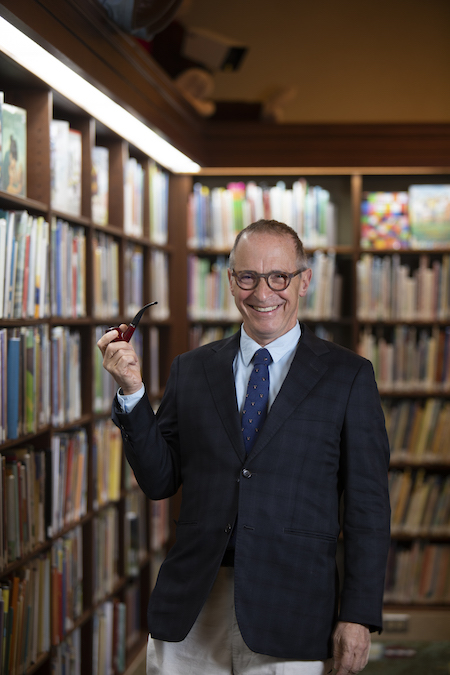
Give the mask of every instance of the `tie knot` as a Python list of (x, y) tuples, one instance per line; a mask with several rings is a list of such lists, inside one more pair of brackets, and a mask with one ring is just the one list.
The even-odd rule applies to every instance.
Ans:
[(272, 357), (267, 349), (260, 349), (255, 352), (252, 360), (254, 365), (265, 365), (269, 366), (272, 362)]

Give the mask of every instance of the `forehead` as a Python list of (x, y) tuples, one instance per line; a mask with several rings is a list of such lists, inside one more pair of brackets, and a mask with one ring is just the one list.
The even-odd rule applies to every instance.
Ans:
[(266, 233), (254, 233), (248, 234), (244, 233), (240, 239), (236, 248), (235, 255), (235, 265), (236, 269), (244, 269), (260, 271), (281, 270), (291, 271), (295, 268), (296, 262), (296, 250), (294, 240), (288, 235), (282, 235)]

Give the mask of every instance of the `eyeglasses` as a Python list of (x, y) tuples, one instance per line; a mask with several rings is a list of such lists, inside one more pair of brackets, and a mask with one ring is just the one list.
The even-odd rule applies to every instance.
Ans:
[(264, 278), (270, 289), (274, 291), (283, 291), (288, 287), (293, 277), (294, 277), (306, 270), (304, 269), (300, 269), (293, 273), (290, 273), (275, 271), (263, 274), (257, 273), (253, 271), (248, 271), (236, 272), (233, 270), (231, 274), (236, 280), (237, 286), (243, 290), (254, 290), (258, 286), (260, 278)]

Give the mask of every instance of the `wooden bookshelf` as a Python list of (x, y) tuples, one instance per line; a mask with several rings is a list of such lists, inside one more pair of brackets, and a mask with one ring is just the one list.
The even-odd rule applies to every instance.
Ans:
[[(27, 161), (28, 196), (21, 198), (0, 190), (0, 209), (19, 213), (25, 210), (33, 216), (41, 217), (51, 225), (57, 218), (68, 223), (68, 229), (81, 228), (85, 238), (85, 266), (77, 271), (84, 276), (86, 313), (78, 316), (59, 316), (51, 313), (50, 297), (43, 317), (0, 318), (0, 329), (15, 330), (46, 326), (50, 336), (56, 327), (79, 333), (81, 350), (78, 365), (81, 394), (79, 415), (56, 426), (51, 419), (43, 425), (38, 422), (34, 433), (19, 431), (17, 438), (6, 438), (0, 445), (0, 454), (13, 454), (22, 448), (33, 448), (29, 454), (41, 452), (46, 456), (60, 435), (70, 438), (77, 429), (83, 429), (87, 439), (85, 496), (86, 506), (81, 516), (67, 521), (34, 543), (31, 549), (9, 557), (0, 570), (0, 584), (5, 584), (18, 577), (22, 583), (27, 569), (32, 569), (44, 555), (50, 557), (46, 580), (51, 585), (55, 569), (52, 557), (56, 544), (62, 543), (80, 526), (82, 545), (82, 593), (81, 610), (71, 624), (66, 623), (56, 641), (54, 615), (57, 599), (52, 591), (48, 599), (50, 636), (46, 649), (37, 653), (26, 672), (46, 673), (57, 664), (59, 649), (67, 649), (76, 631), (80, 645), (79, 661), (82, 672), (93, 673), (95, 658), (93, 654), (96, 616), (104, 611), (105, 603), (124, 603), (129, 614), (124, 641), (125, 671), (141, 651), (147, 640), (146, 609), (159, 557), (150, 544), (152, 523), (150, 502), (144, 498), (138, 520), (140, 541), (136, 567), (127, 572), (124, 551), (127, 519), (126, 502), (141, 493), (137, 487), (125, 482), (124, 458), (120, 459), (121, 487), (118, 497), (96, 505), (94, 459), (95, 426), (110, 417), (111, 397), (106, 410), (94, 412), (95, 329), (101, 326), (106, 327), (129, 321), (134, 314), (125, 303), (124, 254), (127, 245), (139, 246), (142, 253), (143, 271), (139, 281), (143, 303), (158, 297), (159, 290), (151, 286), (151, 255), (155, 250), (168, 259), (169, 308), (179, 308), (175, 281), (178, 277), (179, 253), (175, 253), (177, 222), (176, 204), (184, 199), (183, 182), (169, 177), (171, 201), (168, 217), (168, 238), (165, 244), (155, 244), (150, 240), (149, 209), (149, 158), (112, 133), (98, 126), (95, 120), (40, 85), (39, 89), (15, 86), (10, 78), (0, 76), (0, 88), (5, 94), (5, 101), (27, 109), (28, 156)], [(69, 121), (72, 128), (80, 130), (82, 139), (82, 196), (81, 213), (77, 216), (52, 209), (50, 193), (50, 146), (49, 123), (54, 117)], [(177, 325), (172, 313), (162, 320), (145, 315), (139, 326), (142, 337), (142, 366), (144, 381), (151, 381), (150, 330), (159, 332), (158, 387), (151, 400), (156, 404), (163, 392), (171, 362), (180, 349)], [(117, 244), (119, 285), (118, 311), (104, 314), (94, 302), (96, 279), (93, 245), (97, 237), (108, 237)], [(143, 235), (134, 236), (124, 232), (124, 208), (123, 183), (124, 161), (128, 154), (137, 158), (144, 170), (143, 218)], [(117, 543), (116, 579), (109, 591), (95, 595), (99, 548), (95, 536), (100, 520), (108, 509), (115, 513)], [(96, 144), (106, 145), (110, 151), (109, 221), (105, 227), (91, 220), (91, 149)], [(37, 611), (39, 620), (45, 613), (45, 607), (32, 605), (33, 617)], [(165, 549), (167, 537), (163, 532), (160, 545)], [(19, 673), (18, 661), (15, 668), (3, 672)], [(53, 360), (50, 365), (51, 376), (56, 373)], [(55, 395), (55, 381), (51, 378), (52, 395)], [(75, 385), (72, 379), (65, 384), (71, 388)], [(49, 278), (49, 289), (54, 280)], [(17, 654), (21, 654), (21, 642)]]

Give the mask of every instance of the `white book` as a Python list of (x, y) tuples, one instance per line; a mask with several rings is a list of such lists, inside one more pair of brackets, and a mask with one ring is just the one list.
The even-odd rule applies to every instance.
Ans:
[(51, 209), (59, 211), (67, 211), (68, 203), (69, 161), (69, 132), (70, 126), (68, 122), (63, 120), (52, 120), (50, 124), (50, 153), (51, 175)]
[(68, 144), (68, 173), (67, 178), (68, 182), (67, 187), (67, 212), (73, 215), (81, 216), (81, 183), (82, 161), (82, 136), (80, 131), (73, 129), (69, 129)]

